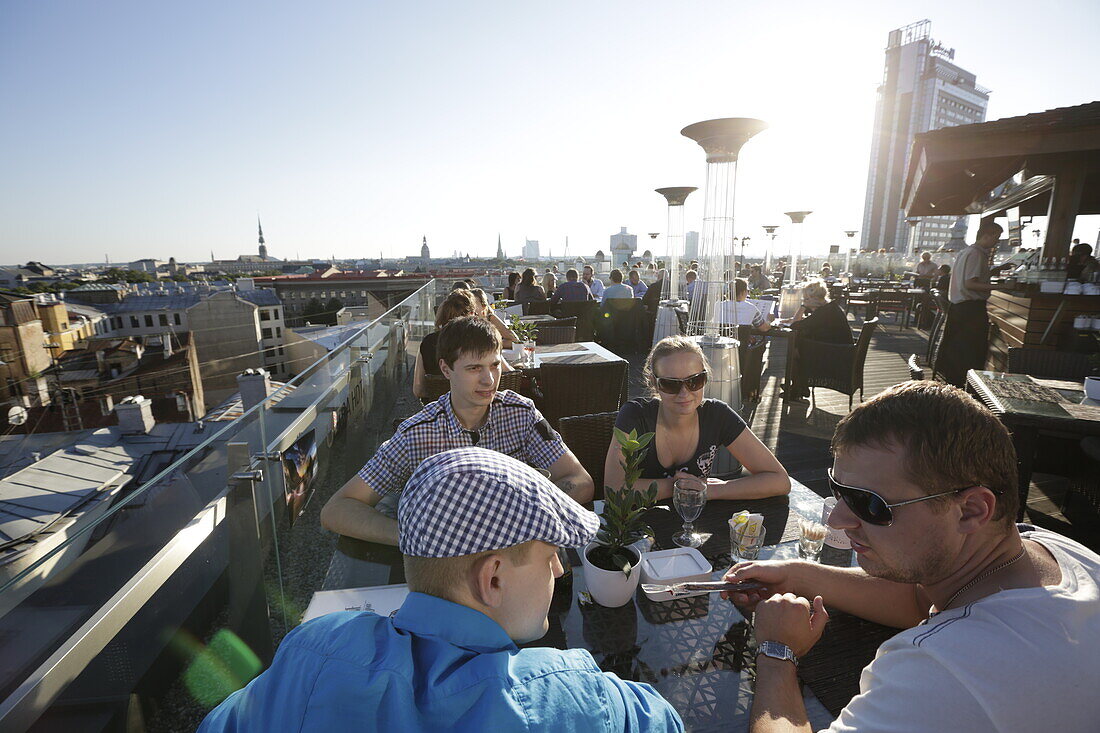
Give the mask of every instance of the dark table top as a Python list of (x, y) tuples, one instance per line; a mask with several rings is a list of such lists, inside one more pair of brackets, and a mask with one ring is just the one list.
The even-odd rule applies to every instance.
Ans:
[(1014, 422), (1081, 432), (1087, 434), (1100, 434), (1100, 402), (1086, 399), (1081, 382), (1040, 379), (1027, 375), (986, 371), (970, 370), (967, 377), (968, 385), (983, 403), (998, 416)]
[[(548, 635), (530, 645), (588, 649), (603, 669), (625, 678), (651, 683), (677, 708), (690, 730), (747, 730), (752, 698), (756, 644), (750, 622), (736, 607), (714, 595), (660, 602), (650, 601), (639, 589), (633, 601), (620, 608), (605, 608), (592, 601), (585, 588), (583, 571), (576, 551), (570, 550), (572, 570), (560, 580), (551, 609)], [(815, 729), (826, 726), (857, 691), (860, 671), (873, 657), (878, 645), (896, 631), (830, 610), (832, 618), (821, 641), (800, 666), (805, 702)], [(711, 534), (700, 550), (714, 568), (713, 577), (717, 580), (731, 563), (728, 518), (744, 508), (764, 515), (767, 542), (760, 556), (762, 560), (797, 557), (798, 517), (820, 518), (822, 498), (794, 480), (791, 496), (745, 501), (710, 501), (695, 524), (697, 532)], [(341, 536), (324, 585), (325, 590), (405, 583), (398, 549)], [(666, 500), (649, 511), (647, 518), (656, 535), (655, 549), (674, 547), (670, 537), (681, 527), (681, 520)], [(822, 561), (844, 565), (851, 564), (851, 553), (825, 550)]]

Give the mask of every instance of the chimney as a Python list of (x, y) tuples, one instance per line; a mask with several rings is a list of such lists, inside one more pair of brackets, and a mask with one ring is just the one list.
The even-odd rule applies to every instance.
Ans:
[(267, 371), (261, 368), (249, 368), (236, 377), (242, 401), (243, 410), (247, 411), (257, 404), (265, 401), (270, 393), (270, 377)]
[(152, 414), (151, 400), (140, 395), (125, 397), (115, 408), (115, 412), (118, 418), (120, 429), (123, 435), (148, 434), (156, 424)]

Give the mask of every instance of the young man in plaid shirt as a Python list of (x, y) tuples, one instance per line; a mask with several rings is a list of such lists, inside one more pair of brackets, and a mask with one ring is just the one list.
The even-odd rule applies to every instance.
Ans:
[(420, 463), (431, 456), (456, 448), (475, 446), (503, 453), (531, 466), (550, 472), (550, 480), (576, 501), (583, 503), (593, 499), (593, 480), (530, 400), (509, 390), (497, 391), (502, 364), (500, 335), (489, 322), (473, 315), (451, 321), (440, 331), (437, 347), (441, 371), (450, 381), (452, 391), (401, 423), (394, 435), (380, 446), (374, 457), (331, 498), (321, 512), (321, 524), (332, 532), (384, 544), (398, 544), (397, 504), (401, 490)]

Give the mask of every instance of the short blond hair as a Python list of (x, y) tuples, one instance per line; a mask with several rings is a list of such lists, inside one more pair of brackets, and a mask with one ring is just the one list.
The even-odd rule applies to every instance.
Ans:
[(807, 282), (802, 289), (803, 303), (816, 307), (823, 306), (830, 302), (828, 288), (822, 279), (815, 279)]
[(440, 558), (405, 555), (403, 561), (407, 584), (410, 591), (422, 593), (453, 601), (457, 600), (455, 591), (464, 581), (475, 564), (492, 554), (498, 554), (508, 558), (513, 566), (521, 566), (527, 564), (534, 540), (498, 550), (491, 550), (470, 555)]

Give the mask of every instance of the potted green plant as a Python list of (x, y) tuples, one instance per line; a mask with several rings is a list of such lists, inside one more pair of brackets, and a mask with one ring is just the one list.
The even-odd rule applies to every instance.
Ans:
[(634, 594), (639, 581), (638, 567), (653, 530), (643, 521), (643, 514), (656, 502), (657, 486), (653, 481), (645, 492), (633, 489), (635, 483), (641, 476), (641, 464), (655, 433), (647, 433), (640, 436), (633, 430), (628, 433), (616, 428), (613, 435), (620, 446), (623, 458), (620, 464), (624, 470), (624, 484), (619, 490), (606, 486), (603, 510), (600, 516), (601, 527), (593, 541), (585, 547), (582, 555), (586, 585), (594, 600), (605, 607), (617, 607), (626, 604)]
[(522, 321), (519, 316), (513, 314), (510, 324), (510, 328), (520, 341), (514, 346), (520, 350), (519, 355), (522, 355), (524, 362), (529, 364), (533, 362), (534, 351), (535, 347), (535, 341), (537, 334), (537, 326), (536, 322), (528, 321)]

